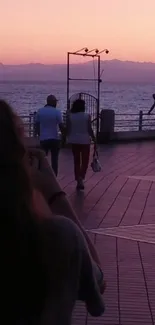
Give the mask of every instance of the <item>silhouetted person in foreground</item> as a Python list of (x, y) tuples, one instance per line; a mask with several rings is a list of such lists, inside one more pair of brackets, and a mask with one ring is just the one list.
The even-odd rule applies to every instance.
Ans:
[[(41, 193), (33, 185), (29, 161), (28, 151), (24, 144), (24, 135), (20, 119), (5, 101), (0, 100), (0, 217), (0, 237), (1, 275), (0, 279), (1, 301), (0, 308), (1, 318), (4, 324), (29, 325), (71, 325), (71, 319), (72, 313), (76, 300), (80, 299), (85, 302), (88, 312), (93, 316), (100, 316), (104, 311), (104, 306), (101, 295), (99, 285), (95, 276), (93, 265), (85, 239), (78, 227), (72, 221), (67, 218), (55, 216), (51, 213), (47, 203)], [(50, 200), (54, 201), (57, 195), (53, 195)]]
[(155, 107), (155, 94), (152, 95), (154, 96), (152, 96), (154, 100), (154, 103), (148, 112), (148, 115), (150, 115), (150, 114), (153, 110)]

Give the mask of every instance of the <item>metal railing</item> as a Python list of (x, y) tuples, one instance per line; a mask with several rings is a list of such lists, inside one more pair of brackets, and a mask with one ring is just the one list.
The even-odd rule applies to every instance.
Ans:
[(35, 123), (35, 113), (31, 113), (28, 115), (20, 115), (21, 119), (22, 119), (25, 133), (26, 136), (31, 137), (36, 137), (37, 135), (36, 136)]
[(148, 115), (147, 113), (143, 113), (143, 111), (139, 111), (139, 114), (134, 113), (128, 114), (115, 114), (115, 131), (140, 131), (155, 130), (155, 114)]
[[(115, 113), (115, 121), (114, 130), (115, 132), (122, 131), (140, 131), (155, 130), (155, 114), (153, 114), (149, 115), (140, 110), (139, 114), (135, 113), (128, 114), (124, 114), (120, 113), (120, 114)], [(31, 113), (28, 115), (21, 115), (23, 122), (26, 136), (32, 137), (36, 137), (35, 123), (35, 113)], [(92, 124), (92, 125), (95, 132), (96, 128), (97, 119), (93, 119)], [(65, 125), (66, 123), (66, 111), (64, 111), (63, 114), (63, 119)]]

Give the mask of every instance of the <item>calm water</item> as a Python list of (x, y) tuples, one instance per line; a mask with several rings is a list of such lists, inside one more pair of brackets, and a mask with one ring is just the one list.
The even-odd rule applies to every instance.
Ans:
[[(28, 113), (36, 110), (45, 104), (45, 100), (48, 94), (52, 93), (56, 95), (59, 100), (59, 106), (62, 110), (66, 108), (66, 82), (31, 82), (0, 82), (0, 98), (6, 99), (15, 109), (19, 113), (23, 115), (28, 115)], [(111, 84), (101, 83), (101, 108), (109, 108), (113, 109), (118, 113), (138, 113), (139, 110), (148, 111), (148, 110), (152, 104), (152, 94), (155, 93), (155, 84), (153, 85), (145, 84), (147, 85), (129, 84)], [(95, 85), (91, 83), (72, 83), (70, 91), (71, 95), (78, 92), (82, 91), (90, 93), (96, 95)]]

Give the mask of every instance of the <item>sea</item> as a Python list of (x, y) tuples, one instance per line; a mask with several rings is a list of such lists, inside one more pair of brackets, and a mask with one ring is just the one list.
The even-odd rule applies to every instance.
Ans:
[[(138, 113), (141, 109), (143, 113), (147, 113), (153, 103), (152, 93), (155, 93), (155, 84), (148, 84), (140, 83), (142, 84), (130, 83), (111, 83), (101, 82), (100, 103), (100, 109), (112, 109), (116, 112), (115, 121), (115, 130), (138, 130), (139, 120)], [(6, 81), (4, 82), (0, 82), (0, 98), (5, 99), (13, 108), (18, 114), (24, 117), (28, 117), (30, 113), (36, 111), (41, 107), (45, 105), (47, 96), (50, 94), (54, 94), (58, 100), (58, 108), (63, 111), (66, 110), (67, 105), (66, 82), (62, 81), (10, 81)], [(96, 84), (88, 82), (72, 82), (70, 85), (70, 96), (77, 93), (85, 92), (97, 97), (97, 89)], [(150, 116), (148, 121), (144, 122), (146, 130), (154, 128), (155, 120)], [(131, 116), (131, 114), (138, 114), (134, 116)]]
[[(0, 98), (7, 100), (10, 105), (16, 110), (18, 114), (22, 115), (26, 115), (37, 110), (44, 105), (46, 101), (46, 97), (50, 94), (54, 94), (58, 99), (58, 107), (63, 110), (67, 109), (66, 108), (66, 82), (60, 81), (23, 81), (21, 82), (17, 81), (13, 81), (9, 82), (5, 81), (6, 82), (0, 82)], [(155, 93), (155, 84), (143, 84), (119, 83), (117, 84), (101, 82), (100, 104), (100, 108), (113, 109), (118, 114), (126, 114), (137, 113), (141, 110), (147, 112), (153, 103), (152, 94)], [(93, 85), (88, 82), (77, 82), (71, 84), (70, 89), (70, 96), (76, 93), (85, 92), (97, 96), (97, 92), (96, 85)]]

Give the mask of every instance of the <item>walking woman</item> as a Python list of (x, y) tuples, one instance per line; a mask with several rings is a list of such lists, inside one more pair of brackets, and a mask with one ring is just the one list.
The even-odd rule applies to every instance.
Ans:
[(85, 101), (81, 99), (76, 99), (73, 103), (71, 110), (67, 117), (67, 131), (68, 143), (70, 143), (72, 147), (72, 151), (74, 160), (74, 167), (75, 179), (77, 182), (77, 189), (82, 190), (84, 189), (84, 181), (88, 167), (89, 162), (90, 150), (91, 138), (94, 142), (96, 141), (94, 133), (91, 124), (91, 118), (89, 114), (85, 112)]

